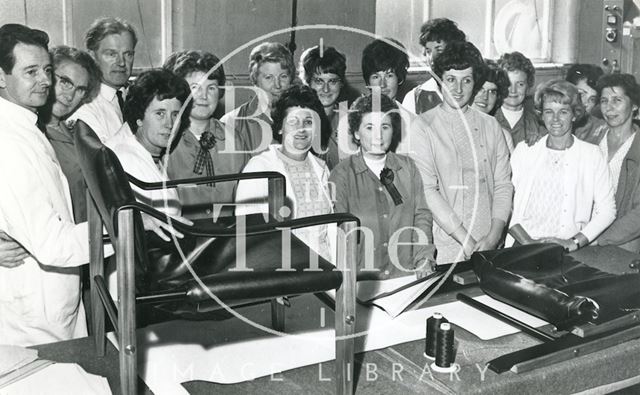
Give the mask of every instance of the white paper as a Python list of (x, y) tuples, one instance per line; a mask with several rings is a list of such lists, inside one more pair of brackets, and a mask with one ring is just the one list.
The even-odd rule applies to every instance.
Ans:
[(4, 395), (39, 395), (43, 394), (52, 395), (111, 395), (111, 391), (107, 379), (100, 376), (89, 374), (82, 368), (78, 365), (74, 363), (55, 363), (19, 381), (4, 387), (1, 392)]
[[(195, 380), (201, 380), (225, 384), (236, 383), (281, 372), (278, 376), (286, 377), (286, 370), (328, 361), (335, 359), (334, 330), (331, 323), (324, 329), (311, 328), (307, 322), (287, 321), (287, 327), (292, 333), (285, 336), (264, 335), (257, 332), (238, 333), (229, 320), (218, 322), (171, 321), (138, 330), (139, 374), (156, 395), (171, 394), (188, 394), (179, 383)], [(407, 312), (394, 319), (379, 308), (358, 305), (356, 314), (357, 332), (369, 329), (364, 336), (356, 338), (355, 352), (376, 350), (406, 342), (424, 339), (426, 319), (436, 312), (440, 312), (451, 322), (464, 328), (484, 340), (492, 339), (520, 331), (463, 303), (458, 301), (441, 305)], [(507, 313), (534, 327), (543, 326), (545, 322), (484, 295), (474, 299)], [(223, 344), (212, 344), (212, 340), (224, 333), (228, 340), (218, 339)]]

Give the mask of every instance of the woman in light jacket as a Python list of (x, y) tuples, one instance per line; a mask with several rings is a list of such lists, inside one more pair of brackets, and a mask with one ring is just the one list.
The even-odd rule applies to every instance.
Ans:
[(461, 261), (470, 256), (474, 251), (495, 249), (500, 243), (503, 231), (511, 211), (513, 188), (510, 179), (509, 151), (501, 128), (496, 119), (471, 107), (472, 99), (484, 82), (482, 70), (483, 59), (478, 49), (469, 42), (451, 42), (433, 63), (433, 70), (441, 82), (443, 103), (419, 116), (412, 125), (410, 157), (415, 161), (422, 176), (427, 204), (435, 219), (433, 233), (437, 254), (436, 259), (438, 263)]
[[(270, 145), (268, 150), (250, 159), (242, 172), (276, 171), (286, 176), (286, 191), (285, 206), (290, 210), (281, 210), (280, 214), (287, 219), (291, 219), (331, 213), (332, 203), (328, 189), (329, 171), (324, 161), (318, 158), (312, 151), (312, 147), (317, 150), (326, 144), (331, 134), (331, 128), (321, 103), (315, 91), (309, 87), (294, 85), (283, 93), (274, 106), (272, 114), (273, 124), (273, 139), (280, 143)], [(239, 181), (236, 193), (236, 215), (268, 212), (268, 184), (265, 179)], [(329, 260), (333, 255), (327, 225), (297, 229), (292, 232), (319, 254)]]
[[(613, 222), (616, 213), (614, 197), (610, 174), (604, 157), (597, 146), (578, 139), (572, 134), (573, 124), (576, 118), (576, 110), (580, 105), (577, 87), (563, 80), (552, 80), (541, 86), (536, 93), (535, 101), (549, 134), (533, 145), (520, 144), (516, 147), (511, 160), (515, 192), (513, 213), (509, 228), (519, 224), (533, 240), (559, 244), (570, 252), (589, 244)], [(508, 238), (507, 246), (513, 241)]]

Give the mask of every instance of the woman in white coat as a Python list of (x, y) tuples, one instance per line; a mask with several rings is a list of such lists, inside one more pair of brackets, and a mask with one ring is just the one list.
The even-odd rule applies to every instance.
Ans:
[[(242, 172), (277, 171), (286, 177), (286, 193), (285, 206), (289, 209), (281, 210), (280, 214), (287, 219), (291, 219), (331, 213), (332, 203), (328, 188), (329, 171), (326, 164), (313, 153), (313, 146), (317, 151), (321, 146), (325, 146), (331, 134), (330, 124), (315, 91), (307, 86), (293, 86), (283, 93), (274, 105), (272, 114), (273, 124), (273, 138), (281, 144), (271, 144), (268, 150), (252, 158)], [(268, 184), (265, 179), (239, 181), (236, 193), (236, 215), (244, 215), (252, 213), (268, 213)], [(331, 238), (328, 233), (329, 226), (324, 225), (294, 230), (294, 234), (320, 255), (328, 259), (333, 258)]]

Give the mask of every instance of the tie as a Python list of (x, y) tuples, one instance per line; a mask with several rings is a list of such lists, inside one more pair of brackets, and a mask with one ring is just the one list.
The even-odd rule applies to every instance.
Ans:
[(124, 104), (123, 93), (121, 90), (117, 90), (116, 93), (117, 98), (118, 100), (118, 104), (120, 108), (122, 115), (124, 112)]
[(205, 131), (201, 136), (199, 141), (200, 145), (196, 158), (193, 170), (195, 174), (202, 174), (204, 169), (206, 169), (206, 176), (215, 176), (214, 164), (209, 151), (211, 149), (215, 146), (216, 142), (215, 136), (209, 131)]

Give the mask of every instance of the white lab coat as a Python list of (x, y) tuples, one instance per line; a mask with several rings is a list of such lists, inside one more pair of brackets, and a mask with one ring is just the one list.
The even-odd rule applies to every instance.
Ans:
[(0, 343), (28, 346), (79, 337), (87, 335), (84, 310), (80, 297), (79, 266), (89, 261), (87, 223), (74, 224), (70, 195), (66, 179), (55, 156), (53, 149), (44, 135), (36, 126), (36, 114), (0, 97), (0, 228), (20, 243), (33, 256), (26, 259), (22, 265), (12, 268), (0, 267)]
[(90, 126), (103, 143), (116, 134), (123, 124), (123, 117), (119, 105), (115, 89), (103, 83), (100, 85), (100, 93), (90, 102), (84, 104), (73, 113), (68, 119), (73, 120), (81, 119)]

